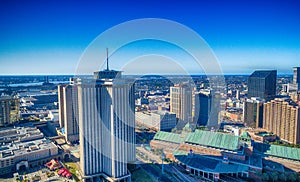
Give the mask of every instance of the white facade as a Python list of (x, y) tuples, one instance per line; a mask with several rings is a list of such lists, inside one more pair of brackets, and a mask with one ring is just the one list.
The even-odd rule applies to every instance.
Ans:
[(75, 85), (67, 85), (67, 86), (63, 88), (64, 106), (64, 124), (66, 140), (70, 142), (76, 141), (79, 140), (79, 123), (78, 118), (79, 120), (78, 111), (78, 99), (77, 86)]
[(79, 120), (78, 111), (78, 100), (77, 85), (71, 84), (67, 84), (69, 85), (59, 85), (58, 87), (59, 109), (59, 119), (60, 127), (65, 129), (63, 133), (67, 141), (70, 142), (78, 141), (79, 139), (79, 123), (78, 118)]
[(174, 128), (175, 128), (177, 123), (176, 114), (170, 112), (164, 111), (154, 111), (152, 112), (137, 112), (135, 116), (136, 116), (136, 122), (150, 128), (156, 129), (158, 131), (170, 131)]
[(177, 118), (185, 122), (191, 122), (192, 120), (192, 90), (190, 86), (188, 85), (179, 85), (170, 88), (170, 111), (176, 114)]
[(108, 176), (112, 181), (125, 178), (130, 177), (127, 167), (127, 163), (130, 162), (135, 161), (135, 137), (134, 106), (134, 89), (133, 85), (124, 81), (116, 81), (105, 79), (107, 80), (94, 80), (94, 82), (86, 82), (78, 83), (78, 99), (79, 117), (80, 139), (80, 166), (84, 177), (87, 178), (103, 176)]

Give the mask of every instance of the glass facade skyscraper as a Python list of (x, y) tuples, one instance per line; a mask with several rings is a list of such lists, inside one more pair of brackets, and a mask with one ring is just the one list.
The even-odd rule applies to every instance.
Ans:
[(260, 70), (252, 73), (248, 79), (248, 98), (254, 97), (258, 97), (267, 101), (271, 100), (272, 99), (276, 96), (276, 87), (277, 71), (275, 70)]

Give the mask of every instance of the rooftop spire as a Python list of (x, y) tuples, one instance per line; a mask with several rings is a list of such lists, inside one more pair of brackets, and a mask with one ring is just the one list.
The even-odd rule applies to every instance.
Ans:
[(108, 48), (106, 48), (107, 58), (107, 69), (105, 70), (109, 70), (109, 66), (108, 57)]

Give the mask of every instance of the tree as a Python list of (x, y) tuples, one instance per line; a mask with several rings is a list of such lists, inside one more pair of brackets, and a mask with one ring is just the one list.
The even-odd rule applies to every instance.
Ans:
[(279, 180), (282, 181), (287, 181), (287, 177), (286, 173), (282, 172), (284, 173), (281, 173), (279, 176)]
[(263, 173), (262, 176), (262, 180), (265, 181), (269, 181), (269, 175), (267, 173)]
[(289, 173), (288, 178), (288, 180), (292, 181), (296, 181), (297, 179), (297, 174), (295, 173)]
[(278, 173), (276, 172), (271, 172), (270, 174), (270, 178), (271, 178), (273, 182), (276, 181), (278, 181)]

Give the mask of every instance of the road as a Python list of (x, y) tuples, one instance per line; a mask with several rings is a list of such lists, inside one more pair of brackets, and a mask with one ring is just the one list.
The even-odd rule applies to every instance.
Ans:
[[(171, 164), (164, 164), (164, 168), (165, 174), (163, 175), (161, 174), (161, 170), (153, 169), (153, 164), (150, 164), (152, 160), (152, 162), (162, 165), (161, 157), (152, 153), (153, 152), (149, 151), (142, 147), (137, 147), (137, 159), (138, 159), (140, 163), (144, 163), (144, 164), (140, 166), (149, 173), (159, 181), (167, 181), (168, 177), (170, 181), (181, 182), (183, 181), (188, 182), (197, 182), (200, 180), (197, 180), (190, 176), (184, 173), (177, 169), (177, 167)], [(139, 153), (142, 153), (143, 157), (144, 155), (146, 159), (143, 158), (139, 156)], [(163, 180), (161, 179), (157, 179), (157, 177), (163, 178)]]

